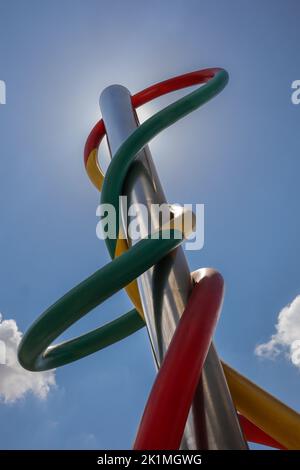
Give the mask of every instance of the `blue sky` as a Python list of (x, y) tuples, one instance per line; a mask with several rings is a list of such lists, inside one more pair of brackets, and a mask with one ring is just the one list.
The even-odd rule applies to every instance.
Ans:
[[(0, 107), (1, 160), (0, 307), (4, 319), (14, 319), (23, 332), (43, 310), (65, 292), (109, 260), (105, 245), (96, 238), (96, 208), (99, 196), (86, 177), (82, 156), (85, 139), (91, 127), (99, 118), (98, 97), (103, 88), (113, 83), (122, 83), (134, 93), (155, 82), (196, 69), (218, 66), (226, 68), (230, 75), (229, 85), (219, 97), (154, 139), (151, 147), (169, 202), (205, 203), (205, 249), (187, 253), (191, 270), (210, 265), (220, 270), (226, 280), (226, 296), (215, 339), (219, 353), (226, 361), (291, 406), (299, 410), (299, 370), (281, 354), (274, 361), (258, 358), (254, 353), (255, 345), (269, 340), (281, 309), (300, 294), (298, 259), (299, 245), (299, 131), (300, 107), (291, 104), (291, 82), (300, 78), (298, 45), (300, 4), (297, 0), (241, 1), (134, 1), (69, 0), (35, 1), (0, 0), (0, 77), (7, 85), (7, 104)], [(145, 330), (116, 345), (56, 371), (56, 385), (42, 401), (30, 394), (12, 404), (0, 403), (0, 448), (130, 448), (155, 372)], [(131, 304), (124, 293), (119, 293), (67, 333), (79, 334), (129, 309)], [(149, 115), (177, 97), (177, 93), (147, 106), (145, 112)]]

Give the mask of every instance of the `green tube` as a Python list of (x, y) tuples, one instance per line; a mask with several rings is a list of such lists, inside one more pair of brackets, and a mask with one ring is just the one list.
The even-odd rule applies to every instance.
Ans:
[[(129, 250), (113, 260), (75, 287), (50, 307), (33, 323), (24, 336), (21, 342), (18, 353), (19, 361), (24, 368), (33, 371), (41, 371), (58, 367), (82, 358), (127, 337), (144, 326), (143, 320), (135, 309), (107, 324), (79, 337), (51, 346), (52, 342), (73, 324), (105, 300), (120, 290), (147, 270), (183, 242), (184, 238), (182, 233), (172, 229), (170, 239), (164, 239), (160, 230), (159, 238), (146, 238), (140, 241)], [(168, 106), (143, 123), (123, 144), (116, 153), (108, 169), (104, 181), (101, 198), (101, 203), (110, 203), (115, 207), (118, 221), (118, 204), (119, 196), (122, 192), (123, 183), (133, 161), (139, 151), (160, 132), (186, 115), (196, 109), (216, 95), (224, 88), (228, 80), (228, 73), (222, 69), (207, 83), (185, 97)], [(116, 240), (107, 238), (106, 242), (110, 255), (114, 259)]]
[[(93, 331), (81, 336), (54, 346), (48, 347), (55, 339), (86, 314), (139, 276), (180, 244), (183, 240), (182, 233), (172, 229), (170, 239), (157, 239), (147, 238), (143, 239), (128, 251), (113, 260), (67, 293), (40, 316), (32, 325), (23, 337), (19, 350), (19, 361), (24, 368), (34, 371), (40, 371), (58, 367), (79, 359), (118, 341), (128, 336), (144, 326), (144, 322), (134, 309), (121, 317)], [(163, 238), (163, 230), (159, 235)]]

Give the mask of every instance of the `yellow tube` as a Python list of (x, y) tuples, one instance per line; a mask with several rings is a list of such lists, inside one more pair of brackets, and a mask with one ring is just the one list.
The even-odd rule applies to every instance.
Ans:
[(93, 150), (92, 150), (87, 161), (86, 168), (87, 173), (91, 181), (98, 190), (101, 191), (102, 186), (104, 178), (104, 173), (99, 165), (98, 160), (98, 150), (97, 148)]
[[(135, 280), (125, 287), (125, 289), (134, 306), (142, 318), (144, 319), (144, 315), (142, 305), (138, 288), (138, 285), (136, 280)], [(129, 249), (128, 246), (127, 240), (122, 237), (121, 232), (118, 237), (117, 241), (115, 253), (115, 257), (117, 257)]]
[(296, 412), (265, 391), (243, 376), (226, 364), (222, 363), (223, 368), (232, 397), (237, 409), (247, 418), (253, 423), (289, 450), (300, 450), (300, 415)]

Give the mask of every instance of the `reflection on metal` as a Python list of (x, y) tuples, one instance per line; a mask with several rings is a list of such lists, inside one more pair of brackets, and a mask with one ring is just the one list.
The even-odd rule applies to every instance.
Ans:
[[(242, 434), (220, 362), (212, 344), (203, 370), (202, 378), (198, 385), (187, 423), (181, 448), (192, 449), (248, 449)], [(183, 249), (179, 248), (140, 277), (138, 281), (147, 327), (156, 364), (159, 368), (185, 306), (192, 286), (192, 281)], [(113, 155), (122, 143), (138, 126), (138, 118), (131, 104), (130, 92), (121, 85), (113, 85), (103, 91), (100, 98), (100, 106), (107, 134), (111, 156)], [(124, 194), (128, 196), (128, 206), (134, 203), (143, 204), (150, 208), (150, 204), (159, 204), (167, 202), (147, 145), (138, 155), (136, 161), (132, 166), (124, 188)], [(144, 219), (144, 214), (140, 214), (139, 218), (141, 238), (148, 234), (149, 221)], [(159, 226), (159, 220), (153, 220), (154, 226)]]

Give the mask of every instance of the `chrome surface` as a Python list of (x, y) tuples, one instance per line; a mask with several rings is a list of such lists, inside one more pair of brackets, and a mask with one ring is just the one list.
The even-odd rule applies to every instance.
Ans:
[[(181, 448), (186, 449), (248, 449), (242, 434), (221, 365), (213, 345), (211, 345), (188, 418)], [(137, 279), (153, 353), (157, 368), (160, 365), (182, 314), (192, 287), (192, 280), (186, 259), (182, 248), (179, 248)], [(119, 85), (112, 85), (103, 91), (100, 98), (100, 106), (106, 129), (110, 151), (112, 156), (127, 137), (135, 130), (139, 123), (136, 113), (131, 104), (130, 92), (124, 87)], [(128, 206), (134, 203), (146, 205), (149, 209), (151, 204), (158, 204), (165, 203), (166, 199), (153, 162), (149, 148), (147, 145), (138, 155), (132, 166), (124, 187), (123, 194), (128, 196)], [(140, 237), (146, 236), (150, 228), (149, 218), (141, 211), (137, 217), (140, 224)], [(128, 217), (128, 223), (132, 222), (132, 218)], [(160, 220), (155, 220), (157, 226)], [(135, 244), (137, 240), (133, 241), (128, 241)], [(125, 219), (123, 213), (123, 224)]]

